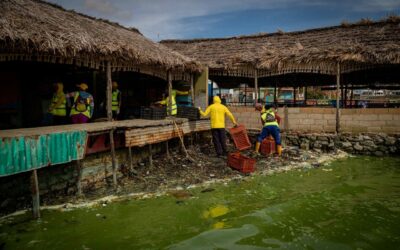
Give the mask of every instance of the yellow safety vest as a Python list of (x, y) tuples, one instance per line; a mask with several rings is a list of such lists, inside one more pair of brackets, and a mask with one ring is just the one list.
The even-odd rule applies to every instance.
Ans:
[(79, 92), (76, 92), (74, 98), (74, 103), (71, 109), (70, 116), (80, 114), (82, 114), (89, 118), (91, 118), (91, 114), (90, 110), (91, 108), (90, 103), (87, 103), (86, 106), (86, 111), (81, 112), (76, 109), (76, 102), (79, 96)]
[(177, 115), (177, 106), (176, 101), (174, 96), (172, 96), (172, 107), (170, 112), (169, 104), (170, 105), (169, 101), (169, 97), (167, 97), (165, 101), (166, 101), (166, 104), (168, 115), (171, 111), (171, 115)]
[(118, 97), (120, 93), (120, 91), (118, 90), (116, 90), (112, 92), (112, 111), (117, 111), (119, 108), (119, 101)]
[[(264, 113), (261, 114), (261, 117), (264, 122), (264, 126), (278, 126), (279, 128), (279, 125), (275, 118), (275, 113), (271, 110), (273, 109), (270, 109), (268, 110)], [(275, 121), (267, 121), (268, 114), (269, 116), (273, 116), (274, 120)]]
[(57, 104), (59, 100), (59, 96), (55, 94), (54, 96), (53, 94), (52, 102), (53, 110), (52, 108), (51, 114), (55, 116), (66, 116), (66, 99), (65, 96), (63, 102), (56, 107), (55, 105)]

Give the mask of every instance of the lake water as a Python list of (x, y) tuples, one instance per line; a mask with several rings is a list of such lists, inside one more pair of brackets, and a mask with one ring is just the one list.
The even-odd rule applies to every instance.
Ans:
[(201, 192), (203, 189), (190, 189), (191, 197), (179, 199), (169, 196), (138, 200), (127, 200), (93, 208), (76, 209), (68, 212), (54, 211), (42, 211), (42, 220), (30, 220), (30, 214), (18, 216), (0, 225), (0, 249), (244, 249), (400, 249), (400, 158), (355, 157), (336, 161), (327, 166), (314, 169), (295, 170), (270, 176), (258, 176), (211, 186), (210, 192)]

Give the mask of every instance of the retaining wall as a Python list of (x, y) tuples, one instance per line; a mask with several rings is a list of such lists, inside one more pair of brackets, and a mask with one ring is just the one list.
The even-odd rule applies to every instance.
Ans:
[[(340, 132), (363, 133), (373, 132), (374, 133), (379, 132), (391, 134), (400, 133), (400, 108), (394, 108), (388, 109), (386, 108), (381, 108), (377, 109), (340, 109)], [(287, 108), (287, 117), (285, 117), (285, 108), (278, 108), (278, 114), (282, 119), (280, 127), (291, 131), (308, 132), (335, 132), (336, 128), (336, 108), (315, 108), (311, 107), (299, 108), (294, 107), (292, 108)], [(245, 125), (249, 129), (261, 129), (261, 124), (259, 114), (253, 107), (228, 107), (234, 115), (238, 122)], [(230, 121), (227, 121), (228, 126), (231, 126)]]

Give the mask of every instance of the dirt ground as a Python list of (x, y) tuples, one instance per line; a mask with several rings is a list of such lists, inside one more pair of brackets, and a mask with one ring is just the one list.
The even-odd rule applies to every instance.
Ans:
[[(148, 161), (140, 162), (135, 166), (134, 171), (130, 171), (127, 166), (121, 166), (122, 177), (118, 179), (119, 186), (117, 191), (114, 190), (111, 178), (107, 180), (107, 184), (104, 188), (93, 190), (85, 190), (83, 197), (60, 197), (49, 200), (43, 200), (44, 205), (52, 205), (57, 204), (87, 202), (111, 195), (123, 196), (128, 194), (137, 193), (149, 193), (160, 192), (179, 189), (183, 190), (192, 185), (197, 185), (214, 180), (239, 178), (249, 175), (285, 171), (298, 166), (317, 167), (321, 166), (318, 160), (323, 154), (322, 152), (305, 151), (292, 147), (285, 147), (281, 157), (273, 156), (260, 156), (256, 157), (256, 171), (250, 174), (244, 174), (227, 166), (227, 158), (217, 158), (215, 152), (213, 145), (207, 144), (194, 144), (186, 146), (190, 159), (186, 158), (183, 149), (178, 146), (171, 150), (169, 159), (166, 153), (159, 154), (153, 156), (153, 164), (151, 167)], [(232, 143), (228, 143), (228, 151), (232, 153), (236, 151)], [(250, 149), (242, 152), (242, 154), (252, 157), (252, 150)]]

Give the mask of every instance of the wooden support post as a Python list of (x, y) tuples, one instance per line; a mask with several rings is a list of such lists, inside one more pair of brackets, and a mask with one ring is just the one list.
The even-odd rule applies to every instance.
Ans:
[(254, 71), (254, 78), (255, 94), (255, 101), (256, 99), (255, 103), (258, 103), (259, 96), (258, 87), (258, 71), (256, 68)]
[(34, 169), (31, 174), (31, 182), (32, 200), (32, 205), (33, 217), (36, 219), (40, 218), (40, 197), (38, 179), (37, 175), (37, 171), (38, 170)]
[(286, 133), (289, 129), (289, 121), (288, 112), (288, 108), (285, 104), (284, 109), (284, 129)]
[(133, 171), (133, 164), (132, 153), (132, 149), (130, 145), (128, 148), (128, 151), (129, 163), (129, 167), (131, 174)]
[(336, 80), (336, 133), (339, 133), (340, 131), (340, 105), (339, 101), (340, 95), (340, 79), (341, 71), (340, 64), (338, 61), (337, 65)]
[(169, 150), (169, 146), (168, 139), (165, 143), (166, 149), (166, 154), (168, 159), (170, 159), (171, 158)]
[(305, 85), (304, 96), (304, 102), (306, 107), (307, 105), (307, 96), (308, 92), (307, 91), (308, 87), (306, 86)]
[(344, 108), (347, 108), (348, 104), (347, 106), (348, 96), (348, 94), (347, 96), (348, 92), (348, 85), (346, 82), (345, 86), (344, 97)]
[(78, 160), (76, 161), (77, 167), (77, 169), (76, 167), (78, 173), (77, 178), (77, 193), (78, 197), (81, 197), (82, 195), (82, 187), (81, 183), (82, 175), (82, 165), (80, 160)]
[(195, 104), (194, 99), (194, 79), (195, 81), (194, 77), (195, 78), (194, 74), (191, 74), (190, 92), (191, 92), (192, 105), (194, 108), (194, 102)]
[(109, 134), (110, 140), (111, 154), (112, 158), (112, 162), (113, 180), (113, 184), (115, 189), (117, 189), (118, 185), (117, 180), (117, 174), (116, 157), (115, 152), (114, 135), (114, 129), (111, 129)]
[(245, 102), (244, 106), (247, 106), (247, 82), (245, 85), (244, 101)]
[(354, 87), (352, 83), (351, 87), (351, 91), (350, 102), (350, 107), (353, 108), (353, 103), (354, 94), (353, 90), (354, 92)]
[(107, 104), (106, 108), (107, 114), (107, 119), (108, 121), (112, 121), (112, 87), (111, 70), (111, 66), (110, 62), (107, 62), (106, 65), (106, 73), (107, 81), (106, 98)]
[(148, 148), (149, 150), (149, 166), (152, 167), (153, 167), (153, 163), (152, 152), (152, 146), (150, 143)]
[(293, 106), (296, 106), (296, 87), (293, 87)]
[(274, 92), (274, 104), (278, 103), (277, 102), (277, 84), (275, 81)]
[(168, 105), (167, 105), (168, 107), (167, 112), (168, 116), (172, 116), (172, 75), (170, 71), (167, 72), (168, 88)]

